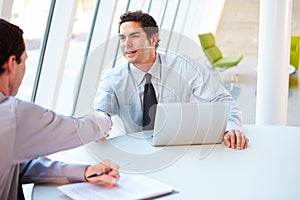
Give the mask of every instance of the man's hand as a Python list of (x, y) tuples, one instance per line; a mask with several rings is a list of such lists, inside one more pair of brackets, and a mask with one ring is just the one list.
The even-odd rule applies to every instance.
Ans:
[(227, 147), (230, 148), (241, 150), (247, 148), (248, 146), (249, 140), (241, 131), (237, 130), (229, 130), (224, 136), (224, 142)]
[(97, 141), (105, 141), (109, 135), (109, 131), (110, 131), (113, 124), (112, 123), (111, 117), (105, 112), (96, 111), (94, 112), (95, 114), (98, 118), (98, 123), (101, 128), (103, 128), (103, 130), (102, 130), (104, 135), (105, 136), (101, 138)]
[[(84, 175), (86, 180), (91, 183), (101, 185), (103, 185), (110, 188), (115, 186), (120, 177), (119, 172), (119, 166), (108, 160), (103, 161), (103, 162), (90, 166), (87, 167)], [(102, 173), (101, 174), (101, 175), (98, 174)]]

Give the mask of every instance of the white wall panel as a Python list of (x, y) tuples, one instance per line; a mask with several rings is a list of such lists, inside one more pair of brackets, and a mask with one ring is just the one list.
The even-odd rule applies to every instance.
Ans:
[(75, 18), (78, 2), (78, 0), (69, 1), (61, 0), (57, 0), (55, 6), (47, 44), (40, 80), (37, 92), (36, 100), (35, 102), (46, 107), (51, 109), (55, 109), (59, 92), (67, 54), (72, 33), (72, 29)]

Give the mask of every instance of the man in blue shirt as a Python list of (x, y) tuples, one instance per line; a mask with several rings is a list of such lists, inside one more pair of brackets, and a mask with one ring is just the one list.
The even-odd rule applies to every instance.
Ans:
[(94, 102), (94, 109), (108, 115), (118, 115), (123, 122), (126, 133), (138, 132), (144, 130), (144, 86), (146, 82), (146, 76), (150, 75), (156, 98), (158, 103), (171, 102), (203, 102), (230, 101), (232, 104), (229, 118), (224, 136), (224, 142), (226, 146), (230, 148), (243, 149), (247, 148), (249, 139), (241, 132), (241, 112), (226, 89), (216, 80), (212, 76), (209, 71), (188, 57), (180, 55), (173, 55), (169, 53), (159, 53), (156, 51), (159, 42), (158, 27), (155, 20), (150, 15), (140, 11), (124, 13), (120, 18), (119, 29), (120, 48), (128, 63), (111, 69), (102, 77), (98, 89)]

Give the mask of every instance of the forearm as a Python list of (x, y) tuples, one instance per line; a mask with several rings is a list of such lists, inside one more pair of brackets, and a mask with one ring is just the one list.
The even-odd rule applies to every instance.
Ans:
[(85, 181), (84, 174), (87, 165), (73, 164), (69, 164), (62, 162), (57, 161), (53, 161), (45, 157), (41, 157), (22, 164), (20, 166), (20, 174), (22, 175), (21, 180), (22, 183), (59, 183), (78, 182)]
[(92, 115), (80, 118), (76, 118), (59, 115), (51, 111), (29, 103), (22, 102), (18, 105), (16, 120), (17, 120), (15, 144), (18, 148), (15, 149), (14, 156), (14, 162), (17, 163), (23, 162), (60, 151), (76, 147), (89, 142), (103, 138), (111, 128), (111, 121), (109, 117)]
[(241, 124), (242, 113), (238, 106), (237, 105), (234, 101), (232, 101), (231, 108), (229, 115), (228, 122), (227, 124), (226, 131), (233, 130), (242, 130), (242, 122)]

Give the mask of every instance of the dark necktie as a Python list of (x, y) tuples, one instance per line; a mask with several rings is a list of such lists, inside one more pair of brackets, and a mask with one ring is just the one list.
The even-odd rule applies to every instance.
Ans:
[(146, 79), (146, 83), (144, 89), (144, 95), (143, 114), (143, 130), (153, 130), (154, 124), (155, 115), (156, 111), (156, 107), (157, 101), (154, 88), (151, 82), (151, 74), (147, 73), (146, 73), (145, 77)]

